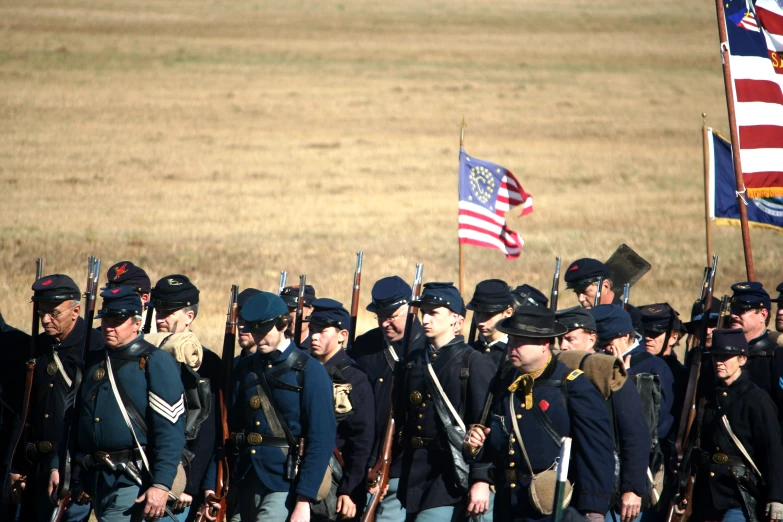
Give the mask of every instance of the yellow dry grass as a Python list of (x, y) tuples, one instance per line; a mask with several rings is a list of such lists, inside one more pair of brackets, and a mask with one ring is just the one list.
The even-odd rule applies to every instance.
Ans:
[[(45, 272), (67, 272), (83, 285), (87, 255), (100, 256), (105, 267), (127, 258), (146, 268), (153, 280), (171, 273), (187, 273), (202, 290), (202, 311), (194, 326), (207, 346), (219, 345), (229, 284), (275, 290), (280, 269), (306, 274), (319, 293), (349, 303), (355, 251), (366, 252), (360, 330), (372, 326), (372, 317), (363, 310), (374, 280), (395, 273), (411, 280), (415, 262), (425, 263), (425, 280), (457, 281), (456, 186), (459, 119), (468, 120), (466, 148), (472, 155), (508, 166), (534, 196), (535, 213), (510, 223), (527, 241), (522, 258), (509, 262), (497, 251), (466, 247), (468, 287), (488, 277), (500, 277), (515, 285), (528, 282), (548, 292), (554, 256), (561, 255), (565, 264), (582, 255), (604, 258), (625, 241), (655, 266), (633, 291), (633, 303), (668, 301), (686, 315), (698, 292), (705, 258), (702, 187), (701, 112), (708, 112), (711, 125), (726, 130), (726, 113), (713, 2), (703, 0), (630, 3), (619, 0), (532, 2), (328, 0), (215, 2), (206, 0), (143, 2), (76, 0), (28, 0), (22, 3), (0, 2), (0, 274), (0, 309), (9, 323), (28, 329), (29, 298), (36, 256), (45, 257)], [(714, 231), (714, 249), (721, 257), (718, 294), (745, 277), (739, 229), (721, 228)], [(772, 289), (782, 279), (780, 236), (768, 231), (753, 231), (757, 278)], [(560, 306), (576, 303), (565, 291)]]

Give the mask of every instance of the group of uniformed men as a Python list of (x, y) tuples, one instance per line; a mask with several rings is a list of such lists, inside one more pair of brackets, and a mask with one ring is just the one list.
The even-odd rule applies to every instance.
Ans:
[[(359, 520), (371, 494), (382, 495), (375, 521), (443, 522), (472, 519), (507, 521), (550, 519), (555, 503), (555, 471), (564, 436), (573, 441), (565, 501), (572, 516), (609, 521), (666, 520), (673, 491), (672, 463), (689, 372), (673, 350), (686, 336), (698, 336), (699, 324), (709, 323), (704, 348), (695, 427), (691, 432), (694, 520), (783, 520), (783, 355), (779, 334), (768, 330), (773, 302), (777, 302), (776, 330), (783, 331), (783, 282), (776, 300), (757, 282), (733, 284), (729, 322), (720, 330), (718, 301), (705, 310), (697, 301), (688, 323), (667, 303), (623, 307), (606, 264), (586, 258), (572, 262), (563, 278), (582, 306), (554, 311), (543, 293), (527, 284), (513, 288), (497, 279), (480, 282), (467, 306), (453, 283), (429, 282), (414, 300), (412, 287), (396, 275), (375, 282), (369, 307), (379, 325), (348, 344), (352, 317), (339, 301), (316, 297), (313, 286), (304, 288), (302, 336), (294, 340), (299, 287), (286, 287), (279, 295), (250, 288), (238, 294), (240, 354), (235, 357), (227, 409), (231, 445), (228, 517), (233, 521)], [(0, 321), (0, 346), (4, 363), (0, 369), (0, 442), (9, 447), (2, 519), (83, 521), (93, 511), (98, 520), (214, 520), (219, 419), (215, 414), (221, 363), (217, 355), (198, 343), (190, 329), (198, 313), (199, 291), (185, 275), (168, 275), (153, 286), (145, 271), (127, 260), (110, 267), (99, 313), (100, 327), (89, 332), (81, 316), (80, 289), (70, 277), (58, 273), (42, 277), (31, 286), (42, 326), (26, 426), (20, 426), (27, 335)], [(390, 418), (395, 420), (388, 483), (383, 492), (368, 482), (368, 472), (380, 458)], [(70, 501), (55, 510), (63, 470), (68, 476)], [(462, 337), (467, 310), (471, 310), (476, 339)], [(157, 334), (144, 334), (144, 325), (153, 323)], [(23, 445), (13, 448), (21, 430)]]

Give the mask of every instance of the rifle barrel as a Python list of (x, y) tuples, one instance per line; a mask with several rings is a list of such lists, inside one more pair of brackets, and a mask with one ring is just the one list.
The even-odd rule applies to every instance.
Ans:
[(296, 311), (296, 315), (294, 333), (294, 344), (298, 347), (302, 341), (301, 338), (302, 332), (303, 310), (306, 280), (306, 274), (300, 275), (300, 280)]
[(287, 271), (281, 271), (281, 272), (278, 289), (278, 295), (282, 295), (282, 293), (286, 285), (287, 281)]
[(593, 306), (596, 307), (600, 304), (601, 295), (602, 291), (602, 286), (604, 281), (604, 277), (602, 276), (598, 279), (597, 283), (597, 287), (595, 296)]
[(551, 292), (550, 301), (550, 309), (555, 312), (557, 311), (559, 295), (559, 283), (561, 267), (561, 258), (557, 255), (555, 263), (555, 268), (553, 278), (553, 284)]
[(354, 277), (351, 306), (350, 310), (351, 320), (348, 339), (346, 345), (349, 349), (353, 344), (355, 338), (357, 323), (361, 282), (361, 278), (363, 259), (363, 251), (358, 251), (357, 256), (356, 267)]

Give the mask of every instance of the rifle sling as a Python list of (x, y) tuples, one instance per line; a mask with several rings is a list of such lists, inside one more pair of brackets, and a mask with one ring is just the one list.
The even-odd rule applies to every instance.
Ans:
[[(263, 371), (259, 371), (257, 375), (259, 382), (257, 386), (257, 390), (261, 400), (261, 405), (268, 423), (273, 432), (274, 437), (284, 435), (289, 444), (289, 451), (296, 452), (298, 448), (298, 442), (292, 433), (284, 417), (280, 415), (270, 388)], [(254, 365), (260, 364), (260, 357), (254, 361)], [(287, 451), (283, 448), (283, 452), (287, 455)]]

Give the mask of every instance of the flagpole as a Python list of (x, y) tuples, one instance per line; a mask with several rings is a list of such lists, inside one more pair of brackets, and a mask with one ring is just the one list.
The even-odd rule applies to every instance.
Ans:
[[(459, 242), (459, 293), (464, 296), (465, 286), (464, 254), (464, 244)], [(467, 126), (463, 115), (461, 122), (459, 123), (460, 131), (460, 151), (462, 151), (464, 144), (464, 131)], [(459, 232), (458, 234), (458, 242), (459, 240)]]
[(721, 55), (723, 66), (724, 83), (727, 103), (734, 169), (735, 175), (737, 198), (740, 217), (747, 278), (749, 282), (755, 279), (747, 211), (744, 200), (746, 191), (742, 175), (738, 130), (735, 114), (733, 81), (731, 75), (730, 57), (723, 0), (716, 0), (716, 4), (720, 43)]
[(703, 156), (705, 211), (706, 250), (707, 252), (707, 265), (710, 264), (712, 257), (712, 240), (710, 214), (710, 182), (709, 175), (711, 159), (709, 153), (709, 145), (708, 141), (709, 137), (706, 122), (707, 113), (702, 113), (703, 125), (702, 129), (703, 137)]

